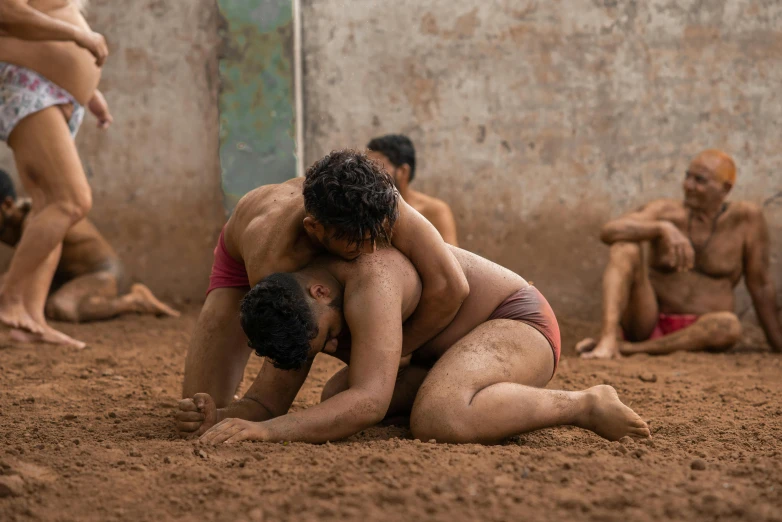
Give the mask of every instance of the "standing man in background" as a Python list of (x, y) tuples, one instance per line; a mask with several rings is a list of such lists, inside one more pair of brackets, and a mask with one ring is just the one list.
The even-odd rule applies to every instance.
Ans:
[(392, 177), (398, 190), (405, 201), (434, 225), (446, 243), (454, 246), (458, 246), (456, 226), (453, 214), (448, 204), (443, 201), (414, 190), (409, 187), (415, 176), (416, 168), (415, 150), (411, 141), (407, 136), (399, 134), (391, 134), (372, 139), (367, 146), (369, 150), (368, 157), (382, 164), (385, 169)]
[(100, 128), (107, 128), (112, 120), (105, 98), (97, 88), (108, 51), (104, 37), (91, 30), (82, 14), (86, 0), (0, 0), (0, 138), (12, 149), (20, 180), (33, 203), (27, 219), (25, 233), (17, 246), (7, 274), (0, 288), (0, 324), (30, 333), (33, 340), (82, 347), (84, 343), (71, 338), (47, 325), (44, 309), (53, 276), (60, 260), (63, 240), (71, 227), (87, 215), (92, 205), (92, 194), (74, 142), (86, 106), (96, 117)]

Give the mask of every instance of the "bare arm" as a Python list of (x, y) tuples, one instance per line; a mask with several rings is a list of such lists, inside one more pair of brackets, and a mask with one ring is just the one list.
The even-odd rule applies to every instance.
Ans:
[(601, 231), (600, 238), (606, 244), (611, 245), (617, 242), (628, 242), (659, 241), (666, 254), (665, 262), (680, 271), (689, 270), (694, 267), (695, 253), (689, 238), (670, 221), (664, 220), (662, 216), (672, 203), (666, 200), (657, 200), (646, 205), (639, 210), (627, 214), (604, 225)]
[(447, 204), (443, 203), (439, 207), (433, 216), (432, 223), (441, 235), (445, 243), (453, 246), (458, 247), (457, 229), (454, 217), (450, 208)]
[(394, 229), (393, 244), (399, 250), (411, 261), (420, 276), (423, 287), (419, 304), (414, 313), (404, 324), (403, 355), (408, 355), (438, 334), (451, 322), (469, 293), (469, 284), (458, 262), (435, 227), (416, 211), (400, 198), (400, 215)]
[(88, 104), (88, 108), (97, 119), (98, 121), (98, 128), (105, 130), (113, 123), (113, 118), (110, 112), (108, 104), (102, 92), (96, 89), (91, 99)]
[(212, 398), (206, 394), (197, 394), (192, 398), (184, 399), (179, 402), (179, 409), (176, 414), (178, 431), (184, 435), (194, 434), (199, 436), (216, 424), (228, 418), (242, 419), (254, 422), (265, 421), (283, 415), (287, 412), (306, 378), (311, 367), (312, 360), (302, 369), (295, 371), (287, 371), (274, 368), (270, 362), (265, 361), (254, 382), (242, 399), (232, 402), (224, 408), (217, 409)]
[(744, 249), (745, 281), (752, 299), (758, 319), (765, 333), (772, 350), (776, 352), (782, 352), (782, 327), (780, 323), (776, 301), (776, 291), (769, 272), (769, 237), (767, 225), (761, 210), (755, 207), (751, 210), (748, 224), (749, 230)]
[(672, 226), (670, 222), (660, 220), (659, 215), (667, 202), (663, 201), (654, 201), (635, 211), (626, 214), (604, 225), (600, 235), (601, 241), (609, 245), (619, 241), (632, 242), (639, 242), (655, 240), (663, 236), (667, 227)]
[(240, 440), (295, 441), (318, 443), (345, 438), (377, 423), (384, 417), (391, 400), (398, 370), (402, 343), (401, 290), (387, 278), (379, 277), (363, 287), (345, 290), (344, 314), (352, 337), (351, 356), (349, 368), (348, 389), (315, 406), (302, 411), (286, 414), (261, 423), (252, 423), (230, 419), (219, 424), (205, 434), (201, 439), (206, 443), (234, 442)]
[(235, 417), (258, 422), (271, 419), (286, 414), (305, 380), (311, 367), (312, 361), (309, 361), (301, 370), (289, 371), (275, 368), (269, 361), (264, 361), (262, 368), (252, 385), (242, 398), (217, 411), (217, 422), (227, 418)]
[(85, 30), (69, 23), (56, 19), (28, 5), (28, 0), (0, 0), (0, 33), (23, 40), (34, 41), (71, 41), (88, 50), (96, 57), (97, 65), (101, 66), (109, 53), (104, 38), (100, 34)]

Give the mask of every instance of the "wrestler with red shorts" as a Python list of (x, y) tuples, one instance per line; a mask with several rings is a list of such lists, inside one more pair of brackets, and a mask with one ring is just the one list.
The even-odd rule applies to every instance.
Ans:
[(683, 200), (657, 200), (604, 226), (600, 238), (611, 247), (610, 260), (603, 279), (602, 331), (599, 340), (585, 339), (575, 347), (586, 358), (610, 358), (637, 353), (665, 354), (677, 351), (712, 350), (729, 349), (741, 338), (741, 325), (734, 311), (734, 287), (744, 278), (758, 317), (771, 349), (776, 352), (782, 351), (782, 333), (776, 301), (776, 292), (769, 271), (769, 232), (761, 209), (751, 202), (725, 201), (736, 180), (735, 164), (728, 154), (715, 150), (706, 150), (695, 157), (685, 172)]

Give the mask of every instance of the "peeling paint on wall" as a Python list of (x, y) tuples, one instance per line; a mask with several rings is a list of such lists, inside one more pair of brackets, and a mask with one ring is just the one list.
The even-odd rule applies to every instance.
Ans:
[[(661, 0), (596, 0), (589, 2), (521, 0), (416, 0), (380, 1), (309, 0), (302, 2), (306, 157), (308, 164), (335, 147), (364, 147), (371, 137), (395, 131), (410, 135), (417, 149), (416, 189), (447, 201), (455, 212), (461, 245), (533, 279), (559, 314), (595, 320), (600, 314), (601, 277), (609, 251), (599, 240), (599, 228), (607, 220), (657, 197), (680, 198), (683, 173), (691, 156), (703, 148), (721, 147), (733, 155), (741, 172), (731, 197), (764, 205), (772, 236), (772, 274), (782, 283), (782, 201), (773, 197), (781, 190), (782, 132), (782, 2), (747, 0), (704, 2)], [(748, 302), (742, 289), (739, 302)]]
[(291, 0), (217, 0), (223, 20), (221, 31), (222, 47), (219, 64), (220, 84), (219, 102), (220, 120), (220, 159), (226, 212), (230, 213), (240, 198), (249, 191), (262, 185), (281, 182), (296, 176), (295, 139), (295, 103), (293, 53), (293, 13)]

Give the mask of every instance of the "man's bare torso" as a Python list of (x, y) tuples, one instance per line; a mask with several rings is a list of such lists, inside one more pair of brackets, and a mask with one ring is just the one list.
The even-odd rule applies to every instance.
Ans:
[(744, 271), (743, 257), (745, 249), (747, 214), (750, 204), (745, 202), (729, 202), (714, 223), (689, 219), (689, 213), (681, 201), (669, 200), (658, 218), (670, 222), (691, 239), (696, 254), (694, 270), (679, 272), (672, 270), (666, 260), (667, 253), (659, 242), (652, 242), (650, 260), (650, 279), (657, 296), (661, 313), (700, 314), (717, 311), (732, 311), (734, 303), (733, 290), (740, 280)]
[[(485, 322), (496, 308), (508, 297), (528, 284), (522, 277), (486, 259), (456, 247), (450, 246), (470, 285), (470, 293), (452, 322), (438, 335), (416, 351), (413, 356), (417, 360), (432, 363), (441, 357), (451, 346), (477, 326)], [(330, 271), (345, 288), (346, 298), (352, 284), (378, 285), (378, 281), (386, 281), (401, 291), (403, 304), (401, 312), (402, 322), (409, 318), (417, 306), (421, 291), (420, 279), (413, 266), (407, 258), (394, 248), (385, 248), (370, 256), (363, 256), (353, 261), (346, 261), (329, 256), (328, 266)], [(349, 362), (349, 350), (338, 349), (336, 356), (345, 362)], [(388, 320), (400, 320), (400, 315), (389, 315)]]
[[(73, 42), (39, 41), (25, 41), (5, 36), (0, 36), (0, 61), (22, 66), (37, 72), (67, 91), (82, 105), (86, 105), (92, 97), (100, 79), (100, 69), (96, 66), (94, 57), (88, 50), (80, 48)], [(90, 27), (79, 10), (79, 4), (73, 0), (29, 0), (29, 6), (52, 17), (85, 29)]]
[(260, 279), (273, 272), (294, 272), (306, 266), (312, 259), (318, 250), (304, 232), (302, 223), (305, 216), (303, 196), (302, 197), (303, 178), (295, 178), (284, 183), (264, 186), (250, 192), (239, 201), (234, 212), (225, 227), (224, 240), (229, 255), (238, 261), (245, 263), (248, 274), (250, 285), (254, 286)]

